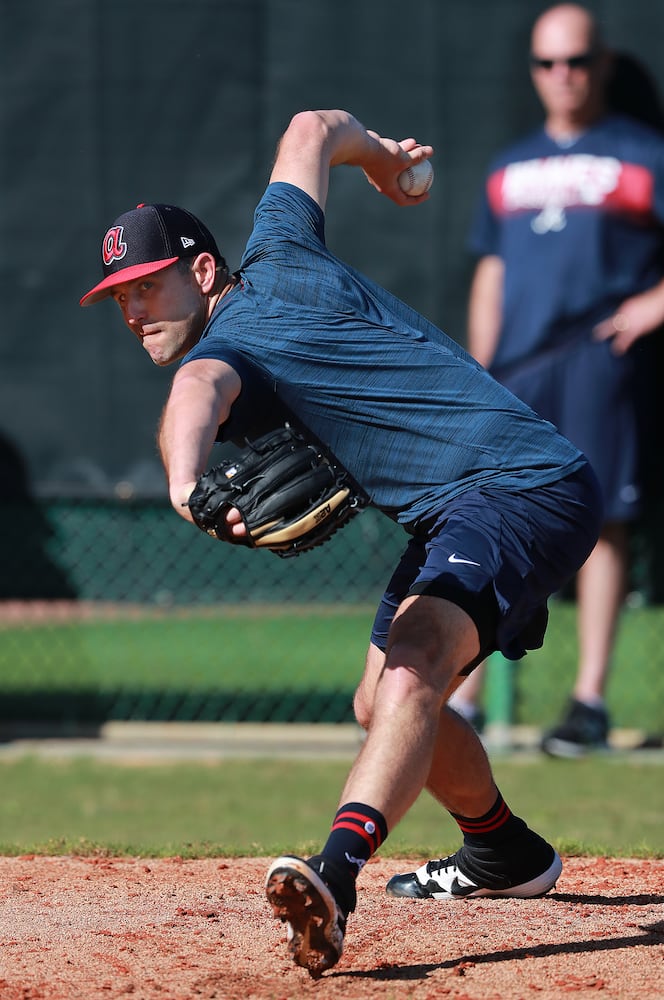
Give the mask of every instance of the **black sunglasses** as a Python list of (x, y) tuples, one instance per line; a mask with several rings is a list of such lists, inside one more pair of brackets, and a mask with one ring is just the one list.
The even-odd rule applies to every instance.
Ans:
[(571, 70), (578, 69), (588, 69), (596, 59), (596, 52), (591, 51), (566, 58), (555, 59), (541, 58), (533, 54), (530, 55), (530, 64), (532, 68), (550, 71), (556, 65), (561, 65), (565, 66)]

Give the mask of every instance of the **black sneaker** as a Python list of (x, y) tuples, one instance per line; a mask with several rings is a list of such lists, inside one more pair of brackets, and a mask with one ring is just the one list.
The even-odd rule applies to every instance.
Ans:
[(470, 714), (467, 718), (468, 721), (478, 735), (483, 735), (486, 724), (486, 718), (484, 712), (477, 708), (474, 713)]
[(288, 948), (296, 964), (307, 969), (312, 978), (318, 979), (323, 972), (335, 965), (342, 955), (347, 915), (355, 906), (355, 889), (345, 886), (345, 897), (340, 903), (323, 877), (329, 874), (334, 878), (337, 872), (327, 872), (331, 867), (329, 862), (319, 856), (308, 861), (292, 856), (286, 856), (275, 859), (268, 871), (266, 881), (266, 893), (275, 917), (288, 925)]
[(477, 897), (501, 897), (532, 898), (541, 896), (553, 889), (562, 870), (562, 862), (554, 848), (532, 831), (528, 831), (518, 863), (492, 848), (462, 847), (454, 854), (443, 859), (430, 861), (412, 873), (394, 876), (387, 884), (386, 890), (391, 896), (418, 899), (450, 900)]
[(572, 699), (562, 722), (544, 735), (540, 744), (542, 751), (553, 757), (578, 758), (591, 751), (604, 750), (608, 749), (609, 718), (605, 709), (593, 707)]

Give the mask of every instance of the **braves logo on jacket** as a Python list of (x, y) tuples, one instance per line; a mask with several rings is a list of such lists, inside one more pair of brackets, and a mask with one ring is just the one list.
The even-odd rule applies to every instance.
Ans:
[(646, 167), (632, 163), (625, 163), (614, 157), (588, 154), (564, 154), (514, 162), (492, 173), (488, 180), (488, 199), (493, 211), (501, 217), (520, 212), (536, 212), (530, 226), (536, 234), (562, 230), (566, 224), (566, 210), (573, 208), (597, 208), (638, 217), (649, 217), (652, 209), (653, 195), (653, 175)]

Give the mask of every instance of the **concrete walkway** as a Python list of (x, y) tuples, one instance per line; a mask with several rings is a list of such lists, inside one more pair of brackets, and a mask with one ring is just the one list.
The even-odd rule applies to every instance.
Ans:
[[(353, 759), (361, 747), (364, 734), (358, 726), (350, 724), (290, 724), (146, 722), (109, 722), (96, 729), (72, 728), (66, 732), (25, 726), (0, 728), (0, 763), (28, 756), (61, 759), (92, 757), (117, 763), (140, 764), (163, 764), (189, 760), (214, 761), (235, 758)], [(531, 727), (516, 726), (508, 728), (490, 728), (484, 739), (490, 756), (538, 756), (539, 729)], [(617, 730), (612, 733), (612, 756), (619, 760), (628, 755), (632, 758), (664, 764), (664, 750), (660, 747), (638, 749), (644, 734), (629, 730)]]
[(90, 756), (120, 762), (124, 760), (134, 763), (162, 763), (192, 760), (212, 760), (235, 758), (354, 758), (362, 744), (363, 732), (355, 725), (301, 724), (111, 722), (100, 726), (96, 731), (74, 729), (66, 733), (56, 733), (52, 730), (20, 729), (0, 731), (0, 761), (30, 755), (54, 758), (66, 758)]

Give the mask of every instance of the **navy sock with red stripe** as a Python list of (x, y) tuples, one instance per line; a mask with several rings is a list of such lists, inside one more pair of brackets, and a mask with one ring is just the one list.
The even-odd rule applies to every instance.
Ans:
[(343, 805), (337, 812), (327, 841), (322, 852), (322, 856), (344, 867), (355, 879), (364, 865), (377, 850), (386, 838), (388, 833), (386, 821), (380, 812), (363, 803), (350, 802)]
[(499, 792), (495, 803), (487, 813), (479, 817), (471, 818), (452, 813), (464, 836), (464, 844), (470, 847), (489, 847), (501, 845), (508, 841), (520, 836), (528, 829), (526, 822), (512, 813)]

